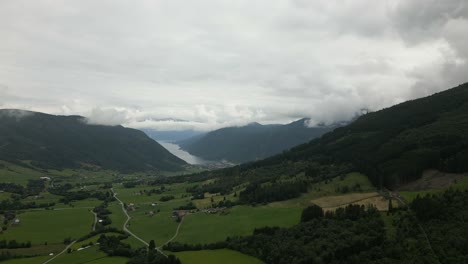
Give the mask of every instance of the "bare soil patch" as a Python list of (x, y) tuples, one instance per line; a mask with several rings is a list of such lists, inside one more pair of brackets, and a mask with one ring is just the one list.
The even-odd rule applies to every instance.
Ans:
[(440, 189), (449, 187), (454, 184), (458, 181), (460, 181), (468, 175), (466, 174), (461, 174), (447, 173), (435, 170), (428, 170), (423, 173), (423, 176), (419, 179), (401, 186), (398, 190), (401, 191), (416, 191), (432, 189)]

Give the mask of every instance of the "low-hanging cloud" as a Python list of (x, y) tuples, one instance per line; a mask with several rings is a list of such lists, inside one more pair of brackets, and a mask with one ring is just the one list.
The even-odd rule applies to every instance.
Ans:
[(467, 2), (462, 0), (389, 0), (385, 1), (363, 0), (291, 1), (249, 0), (228, 1), (216, 0), (191, 1), (169, 0), (136, 2), (123, 0), (103, 1), (90, 0), (57, 2), (14, 0), (0, 1), (0, 37), (9, 40), (0, 42), (0, 80), (8, 88), (8, 96), (0, 99), (0, 107), (10, 106), (59, 114), (78, 114), (86, 116), (90, 124), (122, 125), (140, 128), (147, 126), (161, 130), (179, 130), (184, 129), (207, 130), (232, 125), (243, 125), (251, 122), (282, 123), (305, 117), (311, 118), (310, 124), (331, 123), (353, 118), (362, 109), (376, 110), (452, 87), (467, 81), (468, 39)]

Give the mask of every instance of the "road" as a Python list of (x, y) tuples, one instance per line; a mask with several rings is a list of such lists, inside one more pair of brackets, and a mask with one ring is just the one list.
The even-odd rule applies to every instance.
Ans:
[(179, 234), (179, 230), (184, 220), (187, 215), (181, 218), (181, 221), (180, 221), (175, 233), (174, 236), (164, 243), (162, 246), (158, 247), (160, 249), (165, 245), (169, 243), (175, 239), (178, 235)]
[[(126, 210), (123, 202), (118, 198), (116, 193), (114, 192), (113, 188), (111, 188), (112, 194), (113, 192), (113, 197), (120, 203), (122, 210), (126, 216), (127, 218), (123, 226), (123, 230), (132, 236), (136, 239), (143, 243), (144, 245), (149, 246), (149, 243), (144, 240), (133, 233), (127, 228), (128, 222), (130, 221), (131, 217)], [(159, 248), (155, 248), (158, 252), (166, 257), (168, 256)]]
[(67, 251), (68, 249), (69, 248), (78, 241), (76, 240), (72, 242), (63, 250), (63, 251), (54, 256), (50, 259), (42, 263), (42, 264), (46, 264), (50, 262), (59, 256)]
[(98, 219), (97, 214), (93, 211), (91, 209), (91, 213), (94, 215), (94, 219), (93, 230), (94, 232), (96, 230), (96, 226)]

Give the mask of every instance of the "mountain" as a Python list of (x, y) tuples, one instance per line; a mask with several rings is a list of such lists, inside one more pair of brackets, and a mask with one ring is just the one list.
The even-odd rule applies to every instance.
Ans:
[(289, 124), (283, 125), (262, 125), (258, 123), (253, 123), (240, 127), (231, 127), (219, 129), (206, 134), (178, 142), (181, 148), (193, 155), (201, 157), (208, 160), (226, 160), (238, 163), (262, 159), (272, 155), (277, 154), (294, 146), (308, 141), (334, 129), (337, 126), (319, 126), (310, 128), (305, 125), (306, 119), (301, 119)]
[(202, 132), (198, 132), (193, 130), (171, 131), (160, 131), (149, 128), (144, 128), (146, 129), (140, 129), (144, 132), (150, 137), (155, 140), (159, 141), (163, 141), (172, 142), (179, 141), (194, 137), (203, 134)]
[(126, 171), (164, 170), (179, 170), (186, 163), (169, 152), (141, 131), (120, 126), (108, 126), (87, 124), (86, 119), (80, 116), (58, 116), (20, 110), (2, 109), (0, 113), (0, 160), (18, 163), (24, 161), (31, 161), (32, 165), (43, 168), (71, 168), (83, 165), (94, 165), (106, 169)]
[(437, 169), (442, 171), (459, 173), (468, 171), (468, 82), (457, 87), (423, 98), (405, 102), (376, 112), (365, 114), (352, 123), (326, 134), (320, 138), (294, 148), (289, 151), (271, 158), (244, 166), (244, 170), (255, 168), (265, 168), (284, 163), (296, 164), (300, 163), (307, 164), (306, 175), (321, 177), (324, 171), (339, 168), (350, 171), (354, 170), (366, 173), (375, 185), (393, 187), (420, 177), (422, 172), (427, 169)]
[[(350, 172), (360, 172), (366, 174), (375, 186), (380, 187), (396, 188), (407, 182), (413, 181), (421, 177), (423, 172), (430, 169), (451, 173), (468, 173), (468, 82), (457, 87), (422, 98), (405, 102), (379, 111), (367, 113), (348, 125), (336, 129), (318, 138), (277, 155), (258, 161), (241, 164), (230, 168), (187, 176), (200, 179), (223, 178), (214, 185), (209, 185), (210, 188), (218, 190), (230, 190), (241, 183), (250, 182), (251, 186), (250, 191), (266, 188), (262, 183), (273, 182), (292, 182), (290, 187), (299, 189), (303, 185), (302, 180), (315, 182), (328, 180)], [(275, 188), (271, 193), (279, 193)]]

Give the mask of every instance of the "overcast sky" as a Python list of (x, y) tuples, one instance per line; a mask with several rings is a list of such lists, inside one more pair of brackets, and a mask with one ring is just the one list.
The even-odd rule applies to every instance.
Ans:
[(152, 1), (120, 0), (38, 1), (0, 0), (0, 108), (18, 108), (57, 114), (78, 114), (86, 116), (94, 123), (123, 125), (137, 128), (150, 127), (161, 130), (188, 129), (207, 130), (230, 125), (238, 125), (256, 121), (262, 123), (282, 123), (305, 117), (311, 117), (314, 123), (347, 120), (362, 108), (375, 110), (444, 90), (468, 81), (468, 0), (374, 0), (324, 1), (302, 0), (289, 1), (259, 0), (183, 0)]

